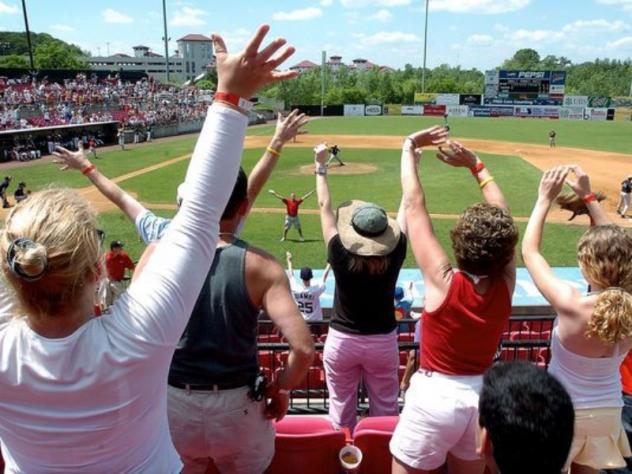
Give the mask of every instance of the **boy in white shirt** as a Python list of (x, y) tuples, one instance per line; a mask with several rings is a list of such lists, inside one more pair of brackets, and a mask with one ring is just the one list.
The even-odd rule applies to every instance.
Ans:
[(322, 281), (318, 284), (312, 286), (313, 273), (311, 268), (307, 267), (303, 267), (300, 271), (300, 282), (293, 276), (292, 255), (289, 251), (286, 254), (288, 269), (288, 277), (290, 282), (291, 290), (298, 307), (306, 321), (322, 321), (323, 317), (322, 310), (320, 303), (320, 297), (324, 292), (326, 288), (326, 282), (330, 269), (330, 265), (327, 266), (323, 274)]

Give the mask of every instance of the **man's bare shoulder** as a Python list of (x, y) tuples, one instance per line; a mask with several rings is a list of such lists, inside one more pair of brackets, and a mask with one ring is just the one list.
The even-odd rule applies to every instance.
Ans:
[(273, 255), (266, 251), (257, 247), (249, 246), (246, 255), (246, 272), (248, 275), (257, 276), (269, 283), (275, 280), (281, 276), (285, 277), (285, 273), (282, 266)]
[(268, 291), (272, 287), (279, 284), (287, 284), (289, 292), (289, 284), (283, 268), (274, 256), (264, 250), (250, 246), (246, 252), (245, 267), (245, 272), (247, 287), (251, 300), (255, 306), (260, 307), (263, 301), (263, 297)]

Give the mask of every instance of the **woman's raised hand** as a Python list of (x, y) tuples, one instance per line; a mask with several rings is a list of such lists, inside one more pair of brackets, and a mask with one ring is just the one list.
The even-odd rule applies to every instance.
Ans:
[(255, 95), (257, 91), (267, 84), (293, 78), (297, 76), (299, 72), (293, 71), (280, 72), (275, 69), (295, 52), (294, 47), (289, 46), (279, 54), (273, 57), (286, 43), (286, 39), (278, 38), (259, 51), (263, 40), (270, 29), (269, 25), (261, 25), (256, 33), (244, 50), (235, 54), (229, 54), (223, 38), (217, 34), (212, 35), (213, 43), (216, 59), (218, 78), (218, 92), (225, 92), (237, 95), (243, 98), (248, 99)]

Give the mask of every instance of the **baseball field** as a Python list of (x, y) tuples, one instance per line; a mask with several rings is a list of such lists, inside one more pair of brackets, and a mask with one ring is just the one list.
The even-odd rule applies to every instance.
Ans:
[[(450, 119), (452, 139), (458, 140), (479, 153), (503, 190), (522, 232), (536, 196), (541, 171), (557, 164), (578, 163), (591, 175), (594, 190), (607, 194), (606, 208), (617, 222), (629, 225), (614, 213), (622, 178), (632, 173), (632, 122), (587, 122), (522, 119), (481, 119)], [(305, 127), (308, 133), (299, 136), (297, 142), (287, 145), (267, 187), (285, 195), (294, 192), (300, 196), (314, 188), (312, 147), (323, 140), (341, 147), (340, 157), (349, 165), (331, 169), (330, 180), (334, 204), (353, 198), (375, 202), (396, 213), (401, 195), (399, 181), (399, 159), (402, 140), (408, 133), (444, 121), (435, 117), (380, 117), (343, 117), (314, 119)], [(101, 171), (160, 215), (170, 216), (175, 213), (175, 189), (183, 179), (196, 136), (186, 136), (159, 140), (149, 144), (131, 145), (124, 152), (114, 148), (102, 151), (95, 163)], [(294, 253), (296, 266), (324, 267), (326, 256), (321, 234), (315, 196), (310, 197), (301, 208), (301, 219), (306, 240), (300, 243), (294, 230), (290, 230), (288, 242), (280, 242), (285, 209), (279, 201), (264, 191), (258, 199), (244, 229), (243, 237), (283, 260), (286, 249)], [(32, 191), (53, 184), (64, 185), (79, 189), (96, 207), (107, 240), (123, 240), (133, 259), (139, 258), (144, 247), (136, 235), (133, 225), (116, 209), (88, 185), (89, 181), (78, 172), (61, 172), (46, 159), (41, 161), (3, 167), (2, 174), (15, 176), (14, 184), (24, 180)], [(435, 217), (435, 230), (449, 251), (449, 231), (464, 208), (480, 199), (480, 191), (466, 170), (452, 168), (438, 161), (432, 151), (426, 151), (422, 161), (422, 181), (428, 197), (429, 208)], [(568, 214), (559, 210), (553, 211), (545, 232), (543, 249), (551, 264), (558, 266), (575, 266), (575, 243), (588, 224), (586, 216), (579, 217), (569, 224)], [(242, 164), (248, 173), (262, 154), (273, 131), (272, 125), (249, 128)], [(557, 132), (557, 148), (549, 148), (547, 135), (552, 128)], [(415, 267), (410, 251), (404, 267)]]

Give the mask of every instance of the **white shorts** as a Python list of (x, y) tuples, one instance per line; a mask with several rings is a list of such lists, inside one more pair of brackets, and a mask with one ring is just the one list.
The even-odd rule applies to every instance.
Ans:
[(445, 463), (448, 453), (462, 460), (471, 461), (481, 459), (476, 451), (478, 443), (478, 406), (479, 394), (482, 387), (482, 375), (472, 376), (450, 376), (437, 373), (420, 371), (413, 375), (410, 386), (405, 396), (405, 404), (401, 416), (390, 443), (390, 450), (393, 456), (405, 464), (416, 469), (429, 470), (437, 469)]
[(183, 472), (190, 474), (205, 474), (211, 458), (221, 473), (247, 474), (263, 472), (271, 462), (274, 455), (274, 443), (275, 435), (274, 424), (264, 416), (264, 402), (254, 402), (248, 396), (248, 387), (215, 392), (211, 391), (189, 391), (168, 386), (168, 413), (170, 433), (174, 444), (184, 464)]
[(297, 228), (301, 228), (300, 220), (298, 216), (292, 216), (286, 215), (285, 218), (285, 227), (289, 229), (293, 226)]

